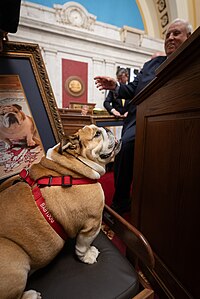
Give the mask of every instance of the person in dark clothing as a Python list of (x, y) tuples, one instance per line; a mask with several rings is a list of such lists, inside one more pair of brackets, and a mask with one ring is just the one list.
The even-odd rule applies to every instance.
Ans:
[(14, 0), (16, 1), (10, 0), (1, 0), (0, 3), (0, 53), (3, 49), (3, 40), (7, 40), (7, 33), (11, 32), (12, 33), (16, 33), (17, 31), (19, 21), (20, 13), (21, 0)]
[(20, 13), (21, 0), (14, 0), (16, 1), (10, 0), (1, 0), (0, 3), (0, 31), (5, 32), (7, 32), (16, 33), (17, 31), (19, 21)]
[[(107, 111), (109, 112), (109, 114), (113, 115), (116, 117), (126, 117), (128, 113), (127, 111), (128, 109), (128, 104), (130, 101), (130, 99), (122, 99), (116, 96), (114, 92), (110, 90), (104, 102), (104, 106)], [(128, 70), (124, 68), (120, 68), (117, 70), (116, 77), (118, 82), (122, 84), (128, 84), (128, 79), (129, 77)]]
[[(170, 55), (192, 34), (192, 27), (186, 20), (176, 19), (168, 27), (165, 38), (165, 50), (166, 56), (158, 56), (145, 63), (142, 69), (134, 80), (127, 85), (118, 84), (116, 80), (112, 78), (103, 76), (94, 77), (96, 85), (99, 90), (113, 90), (116, 95), (121, 98), (132, 98), (136, 95), (155, 78), (155, 71), (167, 58)], [(120, 214), (130, 210), (131, 201), (130, 200), (133, 171), (134, 151), (134, 147), (136, 128), (136, 107), (131, 101), (129, 104), (128, 115), (125, 119), (122, 131), (122, 146), (120, 151), (116, 157), (114, 163), (114, 169), (115, 191), (111, 207)]]

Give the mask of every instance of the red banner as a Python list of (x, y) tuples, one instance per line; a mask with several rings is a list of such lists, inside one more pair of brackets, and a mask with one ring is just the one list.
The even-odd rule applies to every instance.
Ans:
[(87, 102), (87, 97), (88, 93), (87, 89), (88, 81), (88, 64), (83, 62), (75, 61), (66, 59), (62, 59), (62, 102), (63, 108), (69, 107), (69, 103), (72, 102)]

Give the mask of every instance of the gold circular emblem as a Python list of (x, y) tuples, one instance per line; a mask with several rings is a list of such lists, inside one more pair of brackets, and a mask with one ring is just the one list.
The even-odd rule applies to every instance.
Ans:
[(75, 97), (81, 96), (84, 92), (85, 89), (84, 86), (83, 82), (81, 78), (76, 76), (70, 76), (65, 82), (65, 90), (71, 95)]
[(82, 90), (82, 85), (79, 80), (73, 79), (75, 80), (71, 80), (69, 83), (69, 88), (71, 92), (78, 93)]

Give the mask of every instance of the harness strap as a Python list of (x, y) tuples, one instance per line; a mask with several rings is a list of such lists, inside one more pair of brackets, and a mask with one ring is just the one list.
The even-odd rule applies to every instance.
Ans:
[(39, 187), (37, 186), (32, 189), (32, 193), (35, 199), (35, 201), (39, 209), (43, 215), (46, 220), (57, 233), (61, 238), (65, 240), (67, 239), (67, 235), (62, 226), (57, 222), (55, 220), (51, 214), (48, 210), (46, 206), (45, 200), (44, 199), (42, 195)]
[(54, 186), (71, 187), (72, 185), (91, 184), (95, 183), (98, 181), (93, 179), (85, 178), (77, 179), (79, 178), (73, 178), (70, 176), (60, 176), (56, 177), (50, 176), (41, 178), (35, 181), (30, 177), (28, 172), (25, 168), (19, 173), (20, 177), (32, 187), (36, 184), (36, 186), (32, 189), (32, 193), (34, 197), (36, 203), (39, 209), (47, 221), (57, 233), (59, 236), (65, 240), (67, 239), (67, 235), (64, 230), (62, 226), (57, 222), (55, 220), (51, 214), (48, 210), (44, 199), (40, 190), (40, 187), (49, 186)]
[(25, 169), (24, 169), (20, 172), (19, 176), (25, 181), (32, 187), (35, 183), (35, 181), (31, 179), (31, 177), (29, 175), (28, 171)]
[(70, 187), (73, 185), (92, 184), (97, 183), (98, 181), (94, 179), (84, 178), (71, 178), (73, 177), (69, 175), (67, 176), (57, 176), (53, 177), (53, 176), (42, 177), (35, 181), (31, 179), (27, 170), (25, 169), (23, 169), (20, 173), (21, 178), (27, 182), (30, 186), (32, 186), (36, 183), (41, 186), (55, 186)]
[(41, 186), (45, 185), (48, 186), (55, 186), (70, 187), (73, 185), (91, 184), (97, 183), (97, 180), (95, 180), (87, 178), (73, 178), (70, 176), (60, 176), (56, 177), (48, 176), (50, 177), (45, 177), (37, 180), (37, 184)]

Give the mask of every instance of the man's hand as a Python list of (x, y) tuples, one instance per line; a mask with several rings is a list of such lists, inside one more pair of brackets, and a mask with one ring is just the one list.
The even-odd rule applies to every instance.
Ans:
[(115, 109), (113, 108), (111, 111), (114, 116), (118, 118), (118, 117), (122, 117), (123, 116), (119, 113), (121, 112), (119, 112)]
[(94, 78), (96, 86), (100, 91), (104, 89), (107, 90), (115, 90), (116, 86), (117, 86), (117, 82), (114, 78), (103, 76), (98, 76)]

